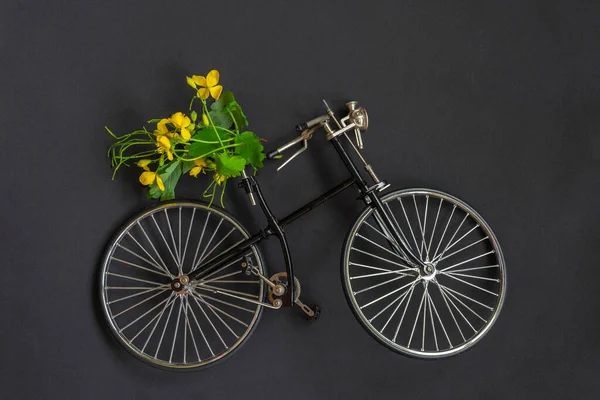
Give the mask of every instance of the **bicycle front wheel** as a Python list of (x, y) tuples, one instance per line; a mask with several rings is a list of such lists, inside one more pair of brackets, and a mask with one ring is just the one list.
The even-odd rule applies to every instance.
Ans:
[(394, 241), (378, 223), (374, 209), (368, 208), (360, 215), (348, 234), (344, 247), (342, 261), (342, 278), (344, 290), (351, 309), (363, 327), (378, 341), (396, 352), (419, 358), (439, 358), (457, 354), (473, 346), (487, 333), (497, 318), (503, 304), (506, 285), (505, 262), (498, 242), (490, 227), (469, 205), (450, 195), (430, 189), (409, 189), (390, 193), (381, 199), (404, 241), (424, 265), (412, 267), (397, 250)]
[[(250, 260), (263, 274), (263, 264), (258, 250), (253, 247), (236, 259), (199, 280), (193, 280), (193, 276), (203, 262), (215, 257), (249, 237), (248, 232), (231, 216), (223, 210), (200, 203), (174, 201), (157, 205), (135, 217), (120, 230), (108, 248), (102, 264), (101, 287), (102, 305), (111, 330), (116, 337), (132, 354), (151, 365), (175, 369), (189, 369), (211, 365), (229, 356), (246, 341), (254, 329), (262, 311), (262, 307), (246, 300), (262, 301), (264, 296), (263, 282), (254, 275), (244, 275), (240, 263)], [(184, 283), (175, 288), (171, 285), (175, 278)]]

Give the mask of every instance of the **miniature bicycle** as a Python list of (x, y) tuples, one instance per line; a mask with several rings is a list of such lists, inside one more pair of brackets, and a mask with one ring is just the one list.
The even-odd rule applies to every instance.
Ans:
[[(379, 342), (394, 351), (418, 358), (439, 358), (457, 354), (473, 346), (487, 333), (497, 318), (504, 300), (506, 283), (505, 263), (498, 241), (489, 226), (469, 205), (450, 195), (431, 189), (406, 189), (380, 194), (390, 186), (378, 177), (360, 153), (363, 146), (362, 134), (368, 127), (368, 113), (354, 101), (347, 105), (348, 114), (339, 121), (327, 105), (327, 114), (297, 126), (300, 136), (266, 155), (270, 160), (297, 144), (303, 145), (280, 169), (304, 150), (315, 131), (321, 127), (350, 173), (349, 178), (282, 219), (273, 215), (255, 178), (244, 173), (238, 186), (245, 190), (253, 205), (259, 204), (268, 222), (267, 226), (252, 235), (232, 216), (222, 209), (199, 202), (173, 200), (161, 203), (137, 215), (120, 229), (110, 244), (101, 265), (101, 292), (103, 308), (113, 334), (131, 353), (151, 365), (177, 369), (187, 369), (211, 365), (233, 354), (251, 335), (264, 308), (275, 309), (297, 305), (311, 320), (320, 315), (319, 306), (304, 304), (300, 298), (301, 286), (295, 275), (284, 227), (347, 188), (357, 187), (365, 207), (350, 229), (343, 247), (341, 263), (342, 285), (349, 305), (360, 324)], [(286, 269), (269, 277), (257, 245), (271, 236), (279, 238)], [(345, 137), (373, 182), (369, 184), (342, 144)], [(347, 135), (354, 132), (356, 145)]]

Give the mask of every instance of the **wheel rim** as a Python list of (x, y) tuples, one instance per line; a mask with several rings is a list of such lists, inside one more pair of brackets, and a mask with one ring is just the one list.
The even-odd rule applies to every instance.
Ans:
[(388, 194), (381, 200), (393, 217), (400, 234), (416, 257), (424, 264), (417, 268), (409, 264), (394, 248), (376, 219), (373, 209), (368, 209), (360, 215), (350, 232), (345, 247), (342, 268), (346, 294), (355, 314), (364, 327), (379, 341), (395, 351), (420, 358), (437, 358), (457, 354), (474, 345), (487, 333), (497, 318), (503, 304), (506, 283), (504, 259), (498, 241), (488, 225), (469, 205), (454, 197), (441, 192), (425, 189), (411, 189)]
[[(201, 367), (225, 358), (240, 346), (253, 330), (262, 310), (260, 306), (230, 295), (261, 302), (264, 294), (262, 281), (254, 275), (245, 275), (240, 267), (242, 262), (249, 260), (262, 272), (262, 261), (256, 249), (252, 248), (243, 256), (197, 281), (190, 280), (192, 275), (203, 261), (210, 260), (249, 236), (246, 230), (232, 217), (220, 210), (196, 203), (178, 203), (160, 205), (139, 215), (121, 230), (111, 244), (103, 261), (101, 287), (103, 307), (112, 332), (127, 349), (144, 361), (157, 366), (180, 369)], [(174, 281), (183, 283), (176, 289), (173, 285)]]

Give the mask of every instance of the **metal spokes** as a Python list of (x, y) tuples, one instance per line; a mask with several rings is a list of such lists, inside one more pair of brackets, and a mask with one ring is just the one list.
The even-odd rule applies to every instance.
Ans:
[[(227, 356), (245, 340), (253, 329), (262, 309), (251, 301), (263, 300), (263, 283), (255, 276), (244, 275), (239, 265), (243, 262), (241, 257), (197, 281), (192, 280), (175, 292), (170, 283), (177, 277), (191, 277), (204, 261), (211, 259), (248, 237), (247, 232), (231, 217), (217, 209), (194, 203), (172, 203), (159, 206), (140, 215), (122, 229), (109, 248), (103, 264), (102, 279), (102, 296), (104, 308), (113, 332), (122, 343), (137, 356), (152, 364), (173, 368), (192, 368), (206, 365)], [(262, 260), (254, 248), (246, 254), (262, 272)]]
[(385, 207), (410, 251), (422, 261), (422, 266), (413, 266), (397, 251), (392, 239), (378, 221), (382, 217), (367, 209), (358, 219), (351, 231), (346, 244), (343, 262), (343, 278), (347, 296), (359, 320), (378, 340), (394, 350), (417, 357), (434, 358), (456, 354), (475, 344), (489, 329), (497, 317), (503, 302), (505, 285), (505, 267), (500, 247), (490, 228), (476, 212), (465, 203), (444, 193), (425, 189), (392, 192), (383, 199)]

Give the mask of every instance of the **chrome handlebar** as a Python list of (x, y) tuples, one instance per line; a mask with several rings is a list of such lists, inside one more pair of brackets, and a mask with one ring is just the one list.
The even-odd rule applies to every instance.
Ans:
[[(328, 140), (329, 140), (352, 129), (354, 131), (356, 143), (359, 149), (363, 149), (363, 142), (361, 132), (367, 131), (368, 125), (368, 116), (364, 107), (359, 107), (356, 101), (347, 102), (348, 115), (340, 120), (337, 119), (327, 103), (323, 100), (327, 109), (327, 114), (312, 119), (296, 126), (296, 130), (302, 134), (287, 143), (266, 154), (266, 158), (271, 159), (275, 158), (291, 147), (302, 142), (302, 147), (297, 151), (287, 160), (277, 168), (277, 171), (281, 170), (288, 163), (307, 149), (308, 142), (312, 137), (313, 133), (319, 128), (324, 127), (326, 131)], [(329, 123), (332, 119), (339, 129), (332, 129)]]

